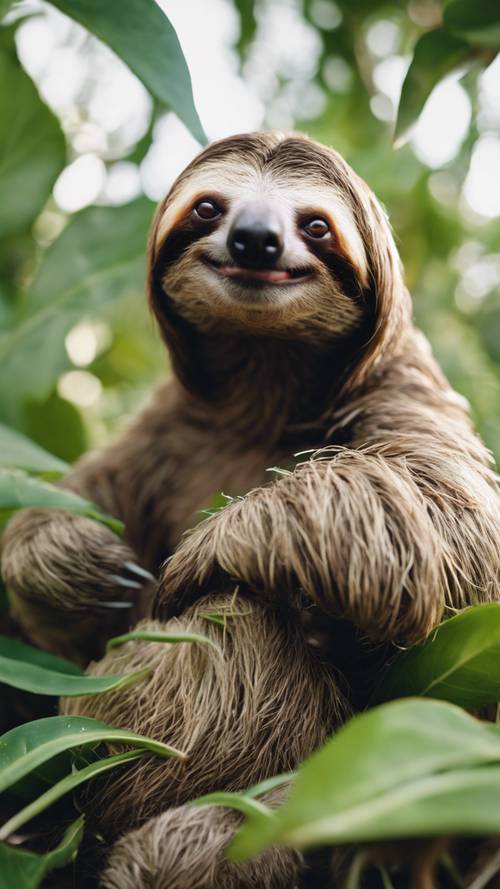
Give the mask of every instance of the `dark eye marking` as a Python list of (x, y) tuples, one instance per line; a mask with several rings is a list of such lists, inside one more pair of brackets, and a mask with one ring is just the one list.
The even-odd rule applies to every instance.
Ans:
[(222, 215), (222, 211), (214, 200), (207, 198), (203, 198), (194, 206), (193, 212), (199, 219), (211, 221), (216, 219)]
[(302, 226), (304, 232), (309, 238), (316, 239), (323, 239), (327, 237), (331, 234), (328, 222), (323, 217), (313, 217), (303, 223)]
[(312, 208), (299, 214), (297, 220), (298, 228), (303, 235), (309, 249), (328, 269), (333, 279), (339, 284), (346, 295), (352, 298), (360, 296), (363, 290), (356, 268), (343, 248), (341, 238), (334, 225)]
[(226, 208), (223, 198), (203, 197), (197, 199), (195, 203), (186, 209), (185, 215), (178, 221), (168, 235), (160, 250), (159, 262), (164, 272), (184, 254), (188, 248), (199, 240), (211, 234), (217, 226)]
[(345, 295), (351, 298), (360, 297), (363, 291), (363, 288), (359, 280), (358, 274), (356, 269), (350, 261), (342, 256), (334, 253), (330, 253), (323, 257), (332, 277), (339, 283)]

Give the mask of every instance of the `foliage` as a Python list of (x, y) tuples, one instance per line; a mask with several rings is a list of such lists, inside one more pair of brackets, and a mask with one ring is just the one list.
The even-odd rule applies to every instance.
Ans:
[(326, 844), (366, 841), (448, 833), (497, 833), (500, 828), (500, 726), (482, 723), (450, 704), (416, 699), (383, 705), (351, 720), (323, 748), (308, 759), (300, 769), (288, 802), (275, 814), (255, 812), (232, 844), (231, 854), (236, 860), (249, 857), (276, 843), (305, 849)]
[(76, 673), (71, 664), (63, 665), (60, 658), (55, 658), (36, 649), (5, 637), (0, 637), (0, 682), (31, 693), (54, 696), (76, 696), (91, 695), (126, 687), (148, 675), (148, 670), (122, 675), (112, 675), (95, 677)]
[[(263, 93), (268, 125), (284, 107), (293, 124), (339, 149), (387, 205), (400, 247), (418, 319), (453, 385), (469, 399), (476, 424), (493, 451), (500, 455), (500, 256), (498, 252), (500, 218), (479, 218), (465, 203), (461, 191), (478, 144), (499, 130), (500, 116), (486, 114), (481, 104), (481, 75), (500, 47), (500, 8), (495, 0), (414, 0), (409, 5), (398, 0), (298, 0), (290, 5), (318, 47), (316, 63), (304, 75), (283, 64), (270, 73)], [(68, 465), (88, 447), (106, 440), (123, 414), (129, 412), (164, 371), (164, 358), (150, 327), (143, 302), (145, 244), (154, 203), (143, 194), (120, 206), (91, 205), (74, 214), (60, 209), (52, 189), (69, 162), (80, 153), (74, 121), (54, 112), (17, 57), (26, 9), (0, 0), (0, 17), (11, 10), (0, 29), (0, 455), (0, 523), (26, 505), (71, 509), (121, 530), (121, 524), (86, 501), (56, 486)], [(419, 696), (376, 706), (350, 722), (294, 774), (277, 777), (239, 794), (213, 793), (196, 803), (234, 806), (248, 818), (230, 852), (240, 859), (276, 842), (304, 847), (436, 833), (500, 833), (500, 732), (453, 705), (470, 708), (499, 700), (498, 648), (499, 606), (482, 606), (447, 620), (423, 645), (397, 656), (380, 681), (377, 701)], [(10, 812), (0, 834), (3, 840), (87, 779), (145, 753), (181, 755), (179, 751), (90, 720), (50, 716), (14, 727), (0, 739), (0, 787), (3, 794), (27, 804)], [(150, 120), (133, 145), (101, 155), (109, 173), (120, 160), (136, 169), (154, 148), (155, 132), (167, 109), (176, 113), (201, 145), (206, 139), (193, 101), (190, 76), (174, 27), (153, 0), (124, 0), (119, 7), (94, 0), (52, 0), (52, 5), (83, 26), (82, 45), (95, 48), (97, 36), (138, 76), (151, 97)], [(31, 695), (100, 694), (143, 676), (85, 677), (76, 666), (8, 638), (0, 638), (0, 681)], [(472, 110), (470, 125), (454, 157), (435, 167), (423, 160), (412, 134), (434, 89), (450, 72), (459, 79)], [(0, 883), (25, 889), (36, 889), (49, 871), (74, 859), (83, 830), (81, 818), (70, 827), (56, 848), (41, 855), (25, 847), (0, 843)], [(251, 81), (256, 54), (268, 38), (266, 16), (274, 1), (229, 0), (242, 25), (234, 39), (243, 77)], [(394, 61), (408, 65), (397, 113), (380, 85), (380, 66)], [(258, 797), (285, 782), (293, 787), (289, 801), (273, 814)], [(148, 634), (153, 642), (206, 644), (210, 640), (190, 634)], [(70, 337), (89, 330), (94, 349), (82, 359), (69, 347)], [(91, 399), (77, 398), (74, 380), (83, 378), (99, 394)], [(88, 120), (85, 89), (74, 113), (82, 133)], [(375, 46), (373, 36), (380, 27), (393, 36), (390, 50)], [(106, 742), (134, 748), (102, 759)], [(146, 637), (136, 632), (110, 641), (110, 647)], [(222, 495), (212, 503), (212, 510), (226, 505)], [(220, 614), (206, 618), (224, 624)]]
[(16, 785), (17, 782), (63, 751), (71, 749), (81, 749), (86, 746), (96, 747), (100, 743), (118, 743), (149, 751), (161, 756), (175, 756), (183, 758), (184, 754), (164, 744), (125, 730), (115, 729), (96, 720), (84, 717), (69, 717), (55, 716), (33, 721), (13, 729), (2, 736), (0, 746), (0, 787), (3, 791)]
[(141, 79), (151, 93), (175, 111), (202, 144), (206, 138), (194, 104), (190, 76), (176, 33), (168, 19), (152, 0), (122, 0), (119, 16), (113, 4), (104, 4), (98, 0), (51, 0), (61, 11), (74, 18), (109, 45)]
[(90, 502), (79, 496), (63, 489), (58, 488), (42, 480), (18, 471), (0, 470), (0, 527), (10, 518), (16, 510), (26, 507), (39, 507), (62, 508), (100, 521), (119, 533), (123, 527), (121, 521), (105, 515)]
[[(415, 123), (424, 105), (434, 86), (448, 73), (459, 67), (466, 68), (475, 60), (485, 65), (493, 60), (500, 45), (500, 21), (497, 5), (490, 2), (479, 4), (473, 4), (468, 0), (452, 0), (443, 11), (443, 25), (422, 35), (415, 46), (413, 56), (402, 89), (395, 132), (401, 142), (408, 128)], [(485, 46), (490, 51), (484, 51)]]
[(48, 478), (56, 479), (64, 475), (69, 469), (68, 464), (52, 455), (23, 435), (0, 423), (0, 465), (5, 469), (19, 469)]
[(107, 646), (108, 650), (126, 643), (130, 641), (138, 641), (142, 640), (146, 641), (169, 644), (185, 642), (203, 644), (208, 645), (219, 651), (218, 646), (210, 639), (200, 634), (184, 632), (174, 634), (170, 633), (139, 630), (135, 630), (113, 638), (108, 641)]
[(81, 817), (67, 829), (61, 842), (56, 848), (42, 855), (27, 851), (21, 847), (11, 846), (4, 843), (0, 844), (0, 874), (5, 886), (15, 886), (21, 889), (37, 889), (46, 875), (53, 870), (62, 867), (71, 862), (75, 858), (83, 835), (84, 819)]
[(13, 31), (6, 28), (0, 35), (0, 81), (2, 85), (0, 96), (0, 205), (3, 211), (0, 215), (0, 239), (21, 232), (30, 226), (45, 204), (56, 179), (65, 163), (65, 142), (58, 120), (45, 104), (41, 102), (33, 82), (17, 63), (13, 42)]
[(422, 644), (400, 654), (386, 672), (376, 695), (377, 702), (411, 695), (428, 696), (449, 701), (464, 707), (472, 708), (495, 703), (500, 700), (500, 676), (497, 667), (500, 650), (500, 604), (489, 604), (470, 608), (447, 620)]

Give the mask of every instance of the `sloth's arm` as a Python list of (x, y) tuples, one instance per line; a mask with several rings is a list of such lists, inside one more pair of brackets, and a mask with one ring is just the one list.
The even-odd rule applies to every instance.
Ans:
[(136, 574), (137, 569), (127, 570), (127, 566), (133, 566), (138, 559), (128, 545), (108, 528), (90, 519), (60, 510), (26, 509), (19, 512), (7, 527), (2, 542), (2, 573), (8, 592), (11, 612), (29, 639), (43, 648), (84, 663), (101, 654), (107, 638), (126, 629), (132, 617), (135, 605), (139, 606), (137, 593), (143, 593), (145, 578)]
[[(154, 552), (161, 543), (159, 536), (154, 540), (148, 529), (155, 518), (151, 505), (160, 485), (165, 482), (162, 504), (168, 509), (168, 461), (163, 458), (159, 472), (151, 471), (151, 465), (160, 453), (169, 425), (168, 402), (161, 392), (124, 435), (109, 447), (86, 457), (75, 466), (62, 485), (94, 502), (104, 511), (122, 520), (126, 528), (124, 537), (119, 537), (103, 524), (63, 510), (27, 509), (19, 511), (7, 527), (2, 539), (1, 569), (8, 591), (12, 612), (29, 638), (43, 647), (82, 661), (101, 654), (105, 640), (128, 626), (146, 611), (152, 594), (153, 578), (145, 568), (154, 568)], [(161, 417), (162, 429), (158, 428), (157, 417)], [(167, 532), (163, 527), (163, 542)]]
[(194, 530), (170, 560), (160, 585), (158, 602), (160, 610), (175, 609), (223, 577), (242, 583), (256, 593), (297, 604), (297, 594), (319, 605), (325, 612), (347, 617), (374, 639), (415, 642), (438, 623), (446, 605), (458, 607), (498, 596), (498, 501), (489, 469), (485, 465), (486, 453), (460, 409), (444, 405), (440, 413), (423, 404), (420, 412), (412, 401), (389, 394), (385, 403), (380, 391), (378, 408), (370, 413), (368, 406), (358, 425), (359, 445), (348, 449), (326, 449), (274, 484), (251, 492), (246, 498), (227, 507)]

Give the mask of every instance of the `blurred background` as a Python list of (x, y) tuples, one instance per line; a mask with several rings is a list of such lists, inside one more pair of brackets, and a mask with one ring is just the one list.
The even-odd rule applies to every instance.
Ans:
[[(200, 146), (181, 121), (156, 100), (110, 49), (49, 4), (28, 2), (10, 10), (0, 37), (0, 324), (7, 347), (0, 377), (0, 421), (26, 434), (63, 459), (73, 460), (89, 447), (104, 443), (169, 368), (143, 299), (145, 241), (154, 206)], [(500, 56), (485, 52), (437, 82), (408, 141), (396, 150), (393, 145), (394, 126), (402, 84), (419, 37), (440, 25), (443, 9), (438, 0), (400, 2), (304, 0), (158, 0), (176, 30), (190, 70), (197, 109), (209, 139), (263, 127), (301, 130), (339, 150), (375, 191), (388, 210), (413, 296), (416, 317), (453, 385), (469, 400), (474, 418), (488, 446), (500, 457)], [(35, 83), (44, 104), (38, 107), (29, 82), (20, 82), (14, 46), (23, 69)], [(13, 169), (8, 147), (16, 139), (18, 167)], [(430, 62), (439, 71), (440, 58)]]

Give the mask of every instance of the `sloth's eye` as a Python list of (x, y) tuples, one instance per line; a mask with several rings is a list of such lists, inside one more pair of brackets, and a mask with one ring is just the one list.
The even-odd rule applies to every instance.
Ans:
[(303, 227), (305, 233), (310, 237), (316, 239), (324, 238), (330, 231), (328, 223), (322, 218), (318, 217), (309, 220)]
[(195, 214), (200, 218), (204, 220), (212, 220), (221, 215), (221, 211), (213, 201), (205, 199), (199, 202), (194, 209)]

